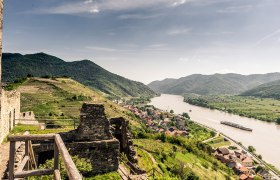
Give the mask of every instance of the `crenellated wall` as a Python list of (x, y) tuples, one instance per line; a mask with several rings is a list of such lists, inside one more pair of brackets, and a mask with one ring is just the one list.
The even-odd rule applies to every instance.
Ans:
[(12, 130), (15, 125), (15, 120), (19, 118), (20, 114), (20, 93), (16, 91), (6, 91), (2, 89), (0, 91), (1, 92), (0, 95), (0, 143), (2, 142), (4, 138), (8, 135), (9, 131)]

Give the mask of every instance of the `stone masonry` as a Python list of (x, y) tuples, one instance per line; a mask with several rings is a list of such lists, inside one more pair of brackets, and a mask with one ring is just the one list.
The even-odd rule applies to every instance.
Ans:
[(77, 130), (72, 131), (65, 133), (61, 133), (62, 138), (70, 150), (70, 155), (76, 155), (81, 158), (84, 158), (90, 161), (92, 165), (93, 173), (96, 174), (104, 173), (117, 170), (119, 165), (120, 149), (120, 143), (110, 132), (110, 126), (109, 121), (106, 116), (104, 112), (104, 106), (100, 104), (94, 104), (86, 103), (82, 105), (81, 114), (81, 121), (79, 126)]
[(11, 131), (15, 125), (15, 120), (19, 118), (20, 112), (20, 93), (16, 91), (6, 91), (2, 89), (0, 89), (0, 143), (2, 142), (4, 138), (8, 135), (9, 131)]
[[(84, 103), (81, 110), (80, 119), (80, 123), (79, 127), (75, 130), (68, 132), (60, 134), (69, 151), (71, 155), (76, 155), (81, 158), (84, 158), (92, 164), (93, 174), (100, 174), (118, 170), (119, 164), (120, 152), (124, 153), (128, 157), (129, 161), (128, 165), (135, 173), (140, 174), (146, 173), (137, 166), (136, 152), (133, 148), (133, 144), (131, 136), (128, 127), (129, 122), (122, 117), (118, 118), (113, 118), (108, 120), (104, 112), (104, 107), (102, 104), (98, 104)], [(54, 150), (53, 143), (49, 142), (40, 143), (33, 148), (36, 156), (40, 153)]]

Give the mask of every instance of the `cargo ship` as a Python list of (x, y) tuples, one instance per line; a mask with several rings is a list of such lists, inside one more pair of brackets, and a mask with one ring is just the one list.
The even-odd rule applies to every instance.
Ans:
[(249, 131), (254, 131), (251, 129), (238, 124), (226, 121), (221, 121), (220, 123), (225, 125), (237, 128), (242, 130)]

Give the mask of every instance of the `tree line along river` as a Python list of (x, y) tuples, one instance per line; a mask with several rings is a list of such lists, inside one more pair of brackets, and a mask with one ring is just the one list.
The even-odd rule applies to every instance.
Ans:
[[(163, 94), (159, 97), (152, 98), (150, 104), (160, 109), (169, 111), (172, 109), (177, 114), (182, 114), (183, 112), (187, 112), (192, 120), (217, 130), (218, 131), (241, 143), (246, 147), (250, 145), (255, 147), (257, 154), (261, 154), (264, 160), (272, 164), (280, 170), (280, 126), (273, 123), (269, 123), (262, 121), (254, 119), (239, 116), (216, 110), (211, 110), (207, 108), (198, 107), (198, 106), (191, 105), (183, 101), (184, 99), (182, 96), (165, 94)], [(232, 127), (220, 124), (221, 121), (227, 121), (239, 124), (246, 127), (253, 129), (252, 133)]]

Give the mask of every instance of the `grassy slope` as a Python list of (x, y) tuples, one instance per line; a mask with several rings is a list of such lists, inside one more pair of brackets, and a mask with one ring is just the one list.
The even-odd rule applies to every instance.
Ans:
[[(85, 97), (85, 101), (91, 101), (95, 103), (100, 103), (104, 104), (106, 113), (108, 118), (114, 117), (118, 117), (122, 116), (130, 120), (130, 124), (132, 128), (141, 128), (135, 117), (128, 111), (103, 97), (101, 94), (71, 79), (65, 78), (60, 78), (53, 80), (49, 79), (35, 78), (31, 78), (26, 81), (21, 85), (19, 85), (18, 89), (21, 93), (21, 105), (22, 111), (27, 111), (31, 110), (35, 112), (35, 114), (44, 117), (52, 118), (57, 119), (61, 119), (61, 112), (65, 115), (63, 118), (79, 118), (80, 110), (83, 101), (73, 101), (72, 97), (76, 95), (82, 95)], [(61, 129), (39, 130), (36, 126), (17, 125), (11, 133), (11, 134), (24, 132), (28, 131), (32, 134), (38, 134), (55, 133), (64, 131), (68, 131), (71, 129)], [(108, 179), (121, 179), (117, 172), (113, 172), (108, 174), (100, 175), (87, 179), (99, 180)], [(49, 115), (50, 111), (53, 115), (50, 117)]]
[[(177, 162), (183, 163), (183, 166), (189, 168), (201, 179), (224, 179), (228, 176), (228, 172), (220, 169), (215, 169), (218, 167), (203, 158), (204, 157), (199, 157), (193, 154), (188, 152), (183, 148), (179, 146), (168, 143), (164, 143), (160, 141), (158, 141), (147, 139), (138, 139), (133, 142), (138, 145), (137, 152), (141, 157), (139, 161), (140, 167), (146, 170), (150, 170), (153, 166), (163, 174), (165, 178), (173, 176), (170, 173), (167, 169), (173, 166)], [(152, 161), (148, 154), (147, 153), (149, 152), (157, 162), (157, 165), (153, 165)], [(162, 161), (162, 154), (167, 154), (166, 158)], [(229, 177), (232, 179), (236, 179), (236, 176), (230, 175)], [(168, 156), (174, 152), (174, 157)], [(174, 146), (177, 148), (174, 151)]]
[(280, 100), (280, 81), (275, 81), (268, 83), (264, 84), (252, 89), (245, 92), (240, 95), (244, 96), (252, 96), (264, 98), (272, 98)]
[[(131, 124), (136, 127), (140, 127), (140, 124), (136, 120), (132, 114), (132, 113), (121, 107), (112, 102), (104, 97), (99, 93), (71, 79), (65, 78), (58, 78), (54, 80), (49, 79), (37, 78), (31, 78), (22, 84), (18, 89), (21, 93), (21, 105), (22, 111), (34, 111), (35, 115), (40, 117), (56, 119), (68, 118), (72, 118), (79, 119), (80, 109), (84, 101), (89, 102), (100, 103), (104, 104), (107, 117), (109, 118), (122, 116), (130, 120)], [(78, 99), (76, 100), (72, 100), (75, 95)], [(49, 116), (51, 112), (52, 116)], [(61, 115), (65, 115), (62, 117)]]
[(265, 121), (272, 121), (272, 122), (276, 121), (276, 119), (280, 117), (280, 101), (278, 100), (266, 98), (247, 97), (245, 96), (200, 96), (199, 98), (205, 99), (208, 103), (207, 104), (208, 107), (214, 108), (219, 110), (231, 112), (235, 114), (252, 118), (254, 118)]

